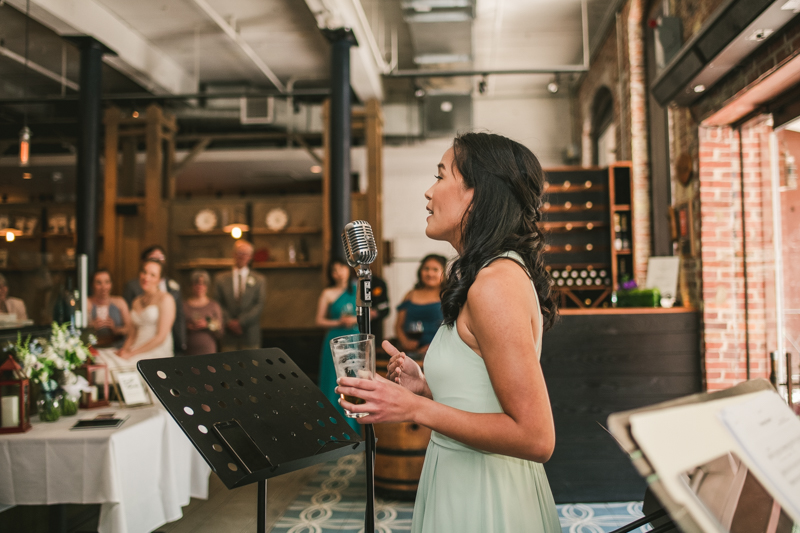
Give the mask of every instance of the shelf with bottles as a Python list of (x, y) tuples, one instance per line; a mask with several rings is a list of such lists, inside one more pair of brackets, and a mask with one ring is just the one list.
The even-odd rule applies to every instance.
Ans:
[(607, 222), (577, 221), (570, 222), (544, 222), (541, 226), (542, 230), (548, 233), (576, 231), (591, 231), (597, 229), (607, 228), (608, 226)]
[[(181, 262), (175, 265), (177, 270), (192, 270), (196, 269), (217, 270), (223, 270), (233, 268), (234, 264), (232, 259), (226, 259), (222, 260), (215, 258), (207, 258)], [(255, 269), (313, 269), (322, 267), (320, 262), (304, 261), (254, 261), (250, 266)]]

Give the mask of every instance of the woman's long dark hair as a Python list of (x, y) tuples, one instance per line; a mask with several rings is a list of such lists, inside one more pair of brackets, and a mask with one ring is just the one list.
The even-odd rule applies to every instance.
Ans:
[[(332, 257), (329, 262), (327, 271), (328, 283), (328, 287), (332, 287), (336, 285), (336, 283), (333, 277), (333, 269), (336, 264), (350, 267), (345, 260), (340, 259), (337, 257)], [(353, 284), (355, 277), (355, 273), (353, 269), (350, 269), (349, 276), (349, 282), (345, 291), (349, 294), (354, 291)]]
[(422, 271), (425, 265), (428, 261), (433, 260), (437, 262), (441, 266), (443, 273), (443, 286), (446, 280), (447, 259), (443, 256), (438, 254), (429, 254), (423, 258), (421, 262), (417, 271), (417, 282), (414, 287), (414, 289), (421, 289), (426, 286), (422, 280)]
[(544, 178), (540, 163), (533, 153), (521, 144), (499, 135), (483, 133), (465, 133), (454, 138), (454, 164), (463, 178), (465, 187), (474, 190), (472, 201), (462, 220), (461, 254), (453, 263), (441, 294), (444, 323), (452, 327), (466, 300), (468, 292), (480, 270), (492, 259), (507, 251), (515, 251), (520, 255), (534, 284), (543, 316), (543, 327), (545, 331), (552, 327), (557, 317), (557, 303), (552, 293), (549, 274), (545, 269), (543, 257), (544, 237), (538, 225), (540, 219)]

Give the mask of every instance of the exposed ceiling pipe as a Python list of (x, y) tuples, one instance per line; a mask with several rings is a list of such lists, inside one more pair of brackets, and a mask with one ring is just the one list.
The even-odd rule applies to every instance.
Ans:
[(285, 93), (286, 89), (284, 85), (275, 74), (246, 41), (241, 36), (238, 31), (211, 7), (206, 0), (194, 0), (195, 4), (214, 21), (217, 25), (251, 60), (257, 67), (281, 93)]
[(385, 77), (392, 78), (420, 78), (443, 77), (463, 77), (478, 76), (501, 75), (519, 75), (569, 73), (584, 73), (589, 69), (581, 65), (563, 65), (559, 66), (525, 69), (492, 69), (470, 70), (426, 70), (422, 69), (408, 70), (399, 70), (384, 74)]
[[(164, 94), (156, 95), (148, 93), (131, 93), (109, 94), (103, 95), (101, 99), (107, 101), (166, 101), (200, 99), (238, 99), (244, 97), (250, 98), (283, 97), (327, 97), (330, 93), (330, 89), (299, 89), (291, 92), (265, 91), (243, 93), (239, 92), (233, 93), (212, 93)], [(59, 96), (31, 98), (0, 98), (0, 105), (19, 104), (28, 104), (53, 103), (71, 101), (78, 101), (78, 95), (68, 95), (63, 97)]]
[(588, 18), (588, 11), (587, 0), (581, 0), (581, 12), (582, 32), (583, 64), (584, 68), (588, 70), (590, 66), (590, 47), (588, 25), (589, 27)]
[[(52, 71), (32, 61), (28, 60), (27, 63), (28, 68), (46, 77), (75, 91), (79, 91), (79, 85), (58, 73)], [(0, 54), (22, 65), (26, 65), (26, 61), (24, 57), (12, 51), (5, 47), (0, 46)]]

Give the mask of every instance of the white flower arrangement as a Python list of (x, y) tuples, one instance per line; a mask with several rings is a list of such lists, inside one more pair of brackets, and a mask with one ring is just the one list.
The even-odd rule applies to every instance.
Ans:
[[(17, 356), (22, 365), (25, 375), (35, 383), (46, 384), (55, 379), (57, 373), (64, 383), (73, 383), (76, 379), (74, 371), (92, 358), (89, 348), (81, 339), (80, 332), (68, 323), (61, 325), (53, 322), (49, 340), (35, 338), (32, 342), (29, 336), (24, 342), (19, 334), (15, 348)], [(88, 341), (90, 345), (96, 342), (94, 336), (90, 334)]]

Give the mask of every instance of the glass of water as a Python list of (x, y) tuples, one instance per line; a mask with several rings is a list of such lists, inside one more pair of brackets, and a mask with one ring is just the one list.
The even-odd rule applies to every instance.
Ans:
[[(331, 350), (337, 379), (343, 377), (347, 377), (374, 380), (376, 368), (376, 359), (374, 335), (370, 334), (352, 334), (334, 338), (330, 342)], [(365, 403), (363, 399), (348, 395), (341, 394), (342, 398), (351, 403), (356, 405)], [(369, 413), (352, 413), (345, 408), (345, 415), (351, 418), (365, 417)]]

